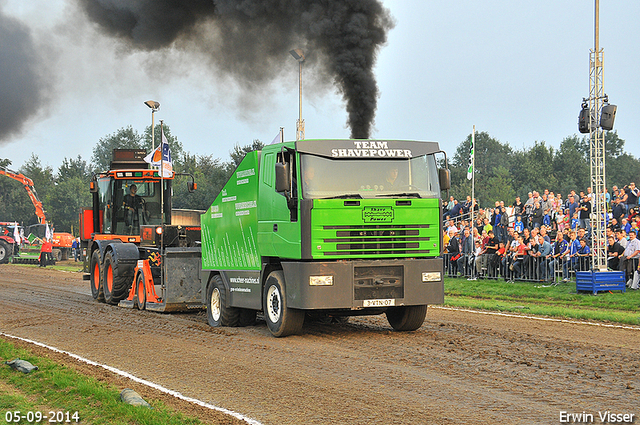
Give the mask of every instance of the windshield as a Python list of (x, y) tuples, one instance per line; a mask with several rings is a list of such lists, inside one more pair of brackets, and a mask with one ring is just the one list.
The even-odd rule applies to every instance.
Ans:
[(433, 155), (427, 155), (411, 158), (385, 159), (368, 160), (364, 159), (333, 159), (307, 154), (301, 154), (301, 170), (302, 190), (304, 198), (367, 198), (397, 196), (428, 198), (439, 198), (440, 192), (436, 163)]

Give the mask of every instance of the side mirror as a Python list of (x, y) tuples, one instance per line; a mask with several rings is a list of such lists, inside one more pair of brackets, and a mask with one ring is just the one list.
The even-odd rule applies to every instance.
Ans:
[(97, 193), (98, 191), (98, 186), (96, 181), (94, 180), (89, 183), (90, 187), (90, 193)]
[(188, 192), (191, 193), (195, 192), (197, 189), (197, 183), (196, 183), (192, 181), (188, 181), (187, 184)]
[(440, 168), (438, 171), (439, 172), (440, 188), (442, 190), (449, 190), (451, 186), (450, 171), (449, 169)]
[(275, 167), (276, 181), (276, 192), (285, 192), (291, 189), (290, 171), (290, 167), (289, 163), (282, 164), (278, 162)]

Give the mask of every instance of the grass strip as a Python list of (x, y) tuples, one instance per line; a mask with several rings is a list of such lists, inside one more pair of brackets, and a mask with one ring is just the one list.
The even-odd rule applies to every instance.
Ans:
[[(49, 417), (50, 412), (63, 412), (65, 423), (77, 423), (73, 420), (66, 422), (67, 416), (72, 417), (76, 411), (82, 424), (150, 425), (195, 425), (204, 423), (198, 419), (188, 417), (167, 407), (159, 401), (147, 400), (154, 409), (131, 406), (120, 401), (120, 389), (89, 376), (85, 376), (66, 366), (58, 364), (44, 357), (39, 357), (0, 338), (0, 422), (5, 421), (7, 415), (15, 416), (11, 412), (20, 411), (22, 415), (38, 411)], [(3, 363), (16, 358), (25, 359), (40, 369), (27, 375), (14, 370)], [(31, 423), (26, 418), (14, 423), (23, 424)], [(48, 423), (47, 419), (40, 423)]]
[(556, 286), (534, 282), (521, 282), (509, 283), (502, 280), (482, 280), (470, 281), (459, 278), (445, 278), (445, 305), (455, 307), (530, 314), (560, 318), (615, 322), (632, 325), (640, 325), (640, 314), (637, 309), (640, 304), (640, 291), (629, 290), (623, 293), (619, 291), (611, 292), (600, 292), (596, 295), (576, 292), (575, 282), (564, 283)]

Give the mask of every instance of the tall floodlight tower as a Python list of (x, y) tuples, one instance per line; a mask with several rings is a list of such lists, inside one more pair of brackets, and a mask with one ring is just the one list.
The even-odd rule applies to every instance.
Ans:
[(599, 0), (595, 0), (594, 49), (590, 50), (589, 91), (589, 99), (583, 99), (582, 110), (579, 116), (579, 132), (590, 134), (590, 173), (593, 196), (591, 200), (592, 210), (590, 221), (592, 232), (592, 270), (597, 271), (607, 271), (607, 243), (606, 239), (607, 209), (605, 195), (606, 179), (605, 174), (606, 170), (605, 163), (605, 135), (604, 130), (612, 130), (616, 106), (608, 104), (608, 96), (604, 94), (603, 79), (604, 66), (603, 62), (604, 53), (599, 44)]
[(605, 147), (604, 132), (599, 127), (600, 116), (604, 101), (603, 72), (603, 50), (599, 45), (599, 0), (595, 0), (595, 26), (594, 49), (590, 51), (590, 90), (589, 94), (590, 140), (590, 168), (591, 184), (594, 195), (592, 201), (592, 270), (597, 271), (607, 271), (606, 232), (606, 220), (607, 208), (605, 198)]

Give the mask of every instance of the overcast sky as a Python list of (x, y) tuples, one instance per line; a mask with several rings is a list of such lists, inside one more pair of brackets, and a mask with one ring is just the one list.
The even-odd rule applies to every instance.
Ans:
[[(435, 141), (451, 156), (473, 127), (519, 150), (538, 141), (557, 148), (563, 138), (577, 133), (577, 119), (582, 98), (589, 95), (589, 51), (594, 45), (594, 1), (541, 0), (530, 2), (506, 0), (454, 0), (449, 2), (426, 0), (383, 0), (396, 22), (379, 54), (375, 71), (380, 92), (372, 139), (409, 139)], [(187, 152), (226, 159), (234, 144), (246, 145), (257, 139), (269, 144), (283, 126), (286, 140), (295, 139), (295, 125), (298, 114), (298, 64), (286, 51), (283, 55), (281, 76), (265, 89), (246, 91), (242, 84), (225, 77), (198, 57), (171, 49), (151, 54), (129, 50), (120, 42), (102, 35), (83, 16), (73, 0), (0, 0), (0, 15), (15, 18), (30, 29), (37, 52), (42, 55), (49, 90), (43, 104), (20, 131), (0, 141), (0, 158), (9, 158), (16, 170), (35, 152), (44, 165), (57, 169), (65, 157), (82, 156), (87, 162), (98, 139), (130, 125), (141, 133), (151, 122), (151, 112), (142, 102), (156, 99), (161, 105), (155, 119), (164, 119)], [(618, 106), (615, 128), (626, 143), (626, 151), (640, 158), (640, 144), (632, 129), (640, 115), (639, 90), (640, 55), (638, 25), (640, 6), (639, 0), (602, 1), (600, 7), (600, 44), (604, 51), (604, 88), (612, 103)], [(303, 112), (307, 138), (348, 138), (347, 116), (341, 95), (332, 87), (316, 87), (303, 84)], [(0, 49), (6, 49), (7, 39), (0, 39)]]

